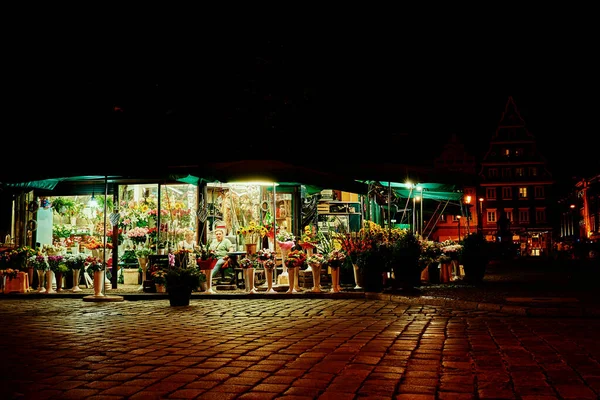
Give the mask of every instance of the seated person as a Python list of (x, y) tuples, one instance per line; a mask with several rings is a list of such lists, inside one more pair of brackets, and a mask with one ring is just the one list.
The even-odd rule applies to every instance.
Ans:
[(218, 260), (212, 272), (212, 277), (214, 278), (223, 265), (228, 259), (227, 253), (234, 251), (234, 247), (230, 240), (225, 237), (225, 228), (218, 227), (215, 231), (215, 239), (211, 243), (209, 247), (210, 250), (214, 250)]
[(179, 249), (188, 249), (192, 251), (195, 249), (196, 245), (194, 238), (194, 232), (190, 230), (186, 230), (184, 240), (180, 241), (178, 244)]

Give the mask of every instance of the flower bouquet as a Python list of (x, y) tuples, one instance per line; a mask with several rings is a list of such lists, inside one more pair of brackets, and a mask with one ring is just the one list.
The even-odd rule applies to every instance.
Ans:
[(312, 225), (308, 225), (304, 227), (304, 232), (301, 237), (301, 238), (298, 242), (303, 249), (314, 249), (318, 245), (319, 241), (316, 233)]
[(325, 258), (323, 254), (319, 253), (314, 253), (306, 259), (307, 263), (307, 264), (312, 267), (318, 267), (322, 265), (325, 261)]
[(267, 248), (265, 249), (260, 249), (257, 253), (258, 261), (262, 264), (265, 269), (273, 269), (275, 266), (275, 252), (272, 250)]
[(127, 237), (132, 240), (133, 243), (137, 244), (141, 244), (145, 243), (147, 239), (148, 229), (149, 228), (141, 227), (135, 227), (127, 232)]
[(4, 270), (0, 270), (0, 277), (5, 276), (9, 279), (13, 279), (17, 278), (18, 274), (21, 271), (10, 268), (8, 268)]
[(104, 264), (102, 259), (98, 257), (91, 256), (87, 256), (84, 262), (84, 267), (87, 272), (92, 274), (97, 271), (102, 271), (104, 267)]
[(47, 257), (47, 259), (48, 265), (50, 270), (56, 273), (57, 272), (62, 272), (61, 269), (61, 265), (65, 265), (65, 260), (64, 256), (60, 255), (51, 255)]
[(258, 260), (258, 258), (256, 254), (250, 254), (252, 255), (248, 255), (241, 259), (239, 263), (241, 268), (245, 269), (250, 268), (256, 268), (260, 267), (261, 263)]
[(155, 284), (164, 285), (166, 282), (166, 276), (167, 272), (165, 270), (161, 269), (155, 269), (151, 274), (152, 279)]
[(255, 221), (250, 221), (249, 226), (242, 226), (238, 228), (236, 233), (242, 236), (245, 244), (257, 244), (260, 237), (262, 237), (266, 231), (263, 232), (263, 226), (257, 225)]
[(306, 254), (301, 250), (292, 250), (288, 255), (285, 261), (286, 266), (289, 268), (301, 267), (303, 265), (306, 260)]
[(327, 263), (330, 268), (339, 268), (345, 260), (346, 259), (346, 255), (344, 251), (337, 249), (333, 249), (333, 250), (329, 252), (325, 258), (325, 259)]
[(33, 256), (29, 258), (30, 265), (32, 265), (35, 270), (46, 271), (49, 267), (47, 263), (47, 257), (42, 254), (38, 254)]

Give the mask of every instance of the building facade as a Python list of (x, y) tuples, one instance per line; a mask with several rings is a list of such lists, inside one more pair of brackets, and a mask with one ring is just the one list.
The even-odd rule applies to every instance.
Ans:
[(537, 149), (535, 136), (528, 131), (512, 97), (509, 97), (497, 128), (486, 153), (482, 158), (479, 176), (480, 184), (477, 199), (478, 213), (481, 217), (481, 230), (489, 241), (499, 242), (511, 247), (518, 256), (539, 256), (548, 255), (553, 246), (553, 196), (552, 189), (554, 181), (545, 159)]

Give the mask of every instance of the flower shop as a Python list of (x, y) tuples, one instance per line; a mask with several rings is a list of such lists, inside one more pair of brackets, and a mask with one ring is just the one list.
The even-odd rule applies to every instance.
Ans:
[[(162, 291), (169, 281), (168, 270), (190, 268), (200, 271), (195, 290), (206, 293), (242, 289), (253, 294), (257, 291), (294, 293), (304, 291), (321, 292), (323, 285), (329, 285), (331, 294), (341, 291), (340, 282), (353, 290), (380, 291), (387, 287), (415, 287), (421, 282), (447, 282), (465, 276), (458, 263), (461, 247), (459, 240), (450, 236), (441, 242), (435, 242), (424, 235), (423, 214), (416, 206), (413, 188), (387, 182), (361, 182), (338, 178), (278, 162), (256, 161), (250, 165), (246, 162), (214, 163), (210, 168), (198, 167), (174, 171), (158, 179), (111, 176), (85, 176), (28, 182), (14, 201), (15, 222), (10, 241), (5, 241), (6, 251), (26, 252), (28, 262), (17, 265), (6, 256), (0, 259), (3, 276), (13, 277), (15, 269), (28, 274), (20, 289), (44, 291), (79, 290), (81, 285), (91, 284), (95, 270), (83, 266), (104, 265), (106, 273), (102, 278), (105, 290), (131, 284), (141, 291)], [(210, 259), (216, 259), (211, 248), (217, 230), (222, 230), (230, 248), (219, 271), (213, 275), (214, 262), (204, 263)], [(421, 199), (456, 200), (463, 195), (453, 191), (443, 197), (439, 188), (422, 186)]]

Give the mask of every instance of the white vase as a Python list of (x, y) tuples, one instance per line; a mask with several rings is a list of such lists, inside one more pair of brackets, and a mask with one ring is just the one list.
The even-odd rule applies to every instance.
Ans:
[(81, 270), (79, 269), (74, 269), (72, 270), (73, 274), (73, 283), (72, 292), (79, 292), (83, 290), (79, 287), (80, 275)]
[(312, 292), (317, 293), (321, 292), (320, 284), (321, 266), (321, 265), (317, 263), (313, 263), (311, 266), (313, 281), (313, 286), (311, 290)]
[(146, 257), (138, 257), (138, 262), (142, 270), (142, 282), (139, 288), (139, 291), (143, 291), (144, 283), (146, 280), (147, 269), (148, 263), (148, 258)]
[(56, 290), (53, 289), (52, 284), (53, 284), (54, 272), (50, 270), (48, 270), (45, 272), (46, 276), (46, 292), (47, 294), (51, 294), (56, 293)]
[(254, 286), (254, 276), (255, 276), (254, 272), (254, 268), (246, 268), (244, 272), (245, 274), (244, 279), (246, 291), (250, 293), (256, 293), (256, 290)]
[(354, 289), (359, 290), (363, 289), (362, 276), (362, 275), (357, 264), (353, 264), (353, 269), (355, 282), (355, 286)]
[(297, 293), (296, 286), (296, 282), (295, 282), (297, 275), (297, 267), (291, 268), (288, 267), (289, 288), (286, 293)]
[(99, 297), (104, 297), (104, 294), (102, 293), (102, 289), (104, 285), (104, 271), (94, 271), (93, 285), (94, 289), (94, 296)]

